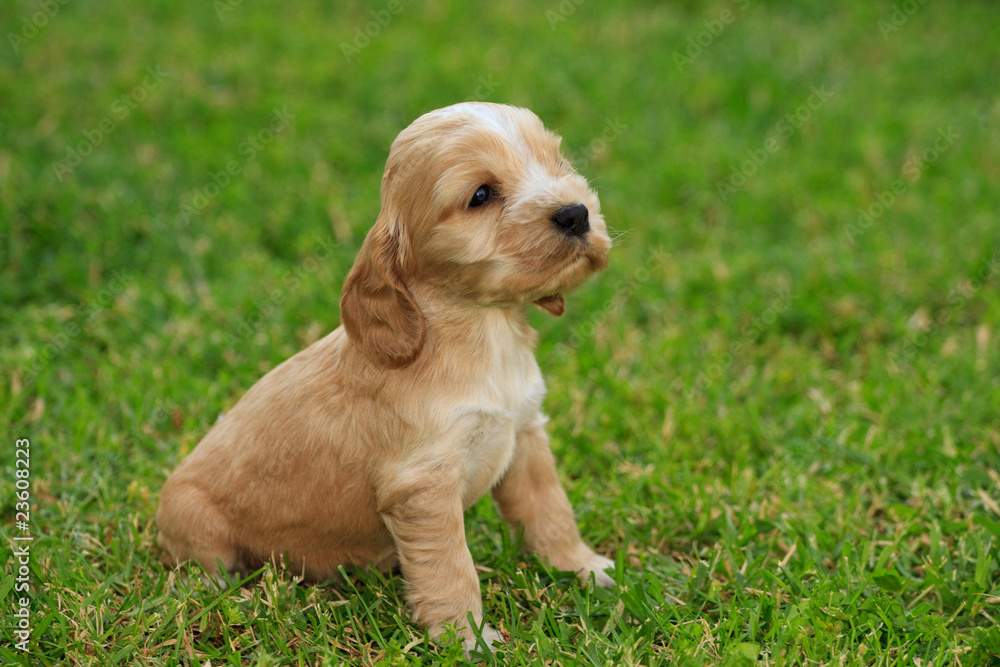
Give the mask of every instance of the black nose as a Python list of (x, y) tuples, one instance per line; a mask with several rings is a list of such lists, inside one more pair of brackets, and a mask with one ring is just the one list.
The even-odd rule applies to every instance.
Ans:
[(581, 236), (590, 230), (589, 220), (589, 212), (586, 206), (582, 204), (575, 204), (561, 207), (551, 218), (552, 222), (564, 233), (569, 236)]

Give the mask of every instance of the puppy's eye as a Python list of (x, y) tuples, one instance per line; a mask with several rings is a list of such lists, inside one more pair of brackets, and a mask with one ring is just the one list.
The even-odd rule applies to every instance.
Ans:
[(481, 185), (476, 191), (469, 202), (468, 207), (471, 208), (479, 207), (489, 201), (493, 197), (493, 192), (488, 185)]

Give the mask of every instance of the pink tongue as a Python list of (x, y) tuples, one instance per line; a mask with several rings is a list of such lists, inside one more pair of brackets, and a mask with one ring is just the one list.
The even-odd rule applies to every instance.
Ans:
[(534, 303), (548, 312), (552, 315), (557, 317), (562, 315), (565, 310), (565, 299), (561, 294), (557, 293), (556, 294), (540, 298), (534, 302)]

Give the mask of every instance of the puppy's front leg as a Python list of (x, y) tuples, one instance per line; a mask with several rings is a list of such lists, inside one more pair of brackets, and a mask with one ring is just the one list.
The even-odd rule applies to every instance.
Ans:
[[(414, 621), (426, 626), (431, 636), (436, 639), (445, 631), (445, 624), (453, 624), (458, 630), (467, 651), (476, 646), (476, 633), (469, 625), (467, 617), (471, 611), (475, 624), (482, 625), (482, 603), (479, 582), (466, 541), (461, 499), (454, 493), (437, 489), (423, 489), (394, 494), (398, 500), (379, 511), (394, 539), (407, 590), (407, 598)], [(502, 636), (488, 624), (483, 627), (482, 636), (489, 648), (494, 641), (503, 642)]]
[(571, 505), (559, 481), (547, 435), (542, 425), (538, 424), (519, 434), (513, 461), (498, 485), (493, 489), (493, 496), (504, 519), (510, 523), (523, 525), (526, 545), (545, 558), (557, 569), (576, 572), (586, 582), (592, 572), (598, 586), (611, 587), (615, 583), (604, 570), (613, 567), (614, 562), (597, 554), (581, 540)]

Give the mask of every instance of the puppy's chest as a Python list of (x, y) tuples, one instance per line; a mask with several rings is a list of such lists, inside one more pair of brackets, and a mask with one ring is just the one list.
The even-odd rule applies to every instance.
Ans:
[(490, 490), (504, 473), (515, 453), (517, 433), (537, 422), (540, 417), (540, 408), (545, 389), (543, 380), (532, 357), (527, 363), (502, 367), (500, 372), (483, 377), (456, 409), (464, 433), (459, 439), (462, 470), (464, 505), (468, 507)]

